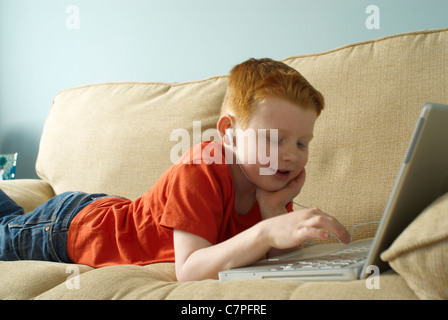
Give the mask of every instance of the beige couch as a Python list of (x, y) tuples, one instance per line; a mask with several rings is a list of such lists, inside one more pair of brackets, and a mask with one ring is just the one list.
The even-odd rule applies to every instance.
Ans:
[[(403, 34), (355, 44), (322, 53), (290, 57), (282, 60), (297, 69), (326, 96), (326, 108), (318, 121), (309, 161), (307, 184), (296, 202), (309, 206), (317, 206), (337, 217), (349, 230), (357, 224), (379, 220), (392, 187), (421, 108), (428, 101), (448, 104), (448, 29)], [(67, 191), (103, 192), (135, 199), (148, 189), (171, 163), (170, 150), (178, 143), (177, 136), (169, 138), (174, 129), (183, 128), (192, 133), (193, 121), (201, 121), (202, 130), (215, 127), (226, 86), (227, 76), (217, 76), (205, 80), (182, 83), (144, 83), (134, 82), (98, 84), (64, 90), (56, 95), (43, 131), (36, 167), (41, 180), (17, 180), (1, 182), (0, 187), (29, 211), (52, 196)], [(0, 298), (5, 299), (395, 299), (448, 298), (448, 195), (426, 209), (402, 234), (382, 256), (393, 268), (380, 275), (380, 289), (369, 289), (364, 280), (341, 282), (309, 282), (268, 280), (221, 282), (215, 280), (181, 283), (176, 282), (173, 263), (165, 263), (146, 266), (117, 266), (95, 269), (87, 266), (33, 261), (0, 262)], [(375, 229), (372, 224), (355, 228), (354, 239), (373, 236)]]

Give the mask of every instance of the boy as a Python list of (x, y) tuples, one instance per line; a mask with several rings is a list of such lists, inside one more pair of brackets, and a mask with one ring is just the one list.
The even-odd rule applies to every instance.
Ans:
[[(188, 152), (174, 165), (163, 174), (152, 188), (135, 201), (113, 196), (69, 192), (56, 196), (30, 213), (23, 215), (23, 210), (0, 190), (0, 260), (34, 259), (78, 263), (98, 267), (120, 264), (143, 265), (160, 262), (175, 262), (177, 281), (184, 281), (217, 278), (219, 271), (250, 264), (269, 254), (276, 254), (280, 250), (294, 248), (308, 238), (328, 239), (330, 231), (346, 243), (350, 237), (340, 222), (318, 209), (292, 211), (292, 199), (298, 195), (305, 181), (305, 166), (308, 160), (308, 147), (313, 137), (314, 124), (323, 108), (323, 97), (298, 72), (284, 64), (270, 59), (251, 59), (231, 69), (227, 93), (216, 128), (223, 142), (208, 141), (194, 147), (202, 152)], [(248, 161), (254, 150), (249, 146), (241, 144), (241, 130), (252, 130), (263, 135), (255, 135), (257, 141), (248, 141), (277, 156), (275, 164), (265, 163), (255, 154), (255, 162)], [(261, 174), (263, 168), (269, 174)]]

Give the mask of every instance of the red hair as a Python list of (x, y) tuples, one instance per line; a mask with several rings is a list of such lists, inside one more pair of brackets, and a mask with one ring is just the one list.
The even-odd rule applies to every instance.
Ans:
[(324, 96), (317, 90), (296, 70), (281, 62), (266, 58), (262, 59), (250, 59), (234, 67), (230, 73), (227, 91), (222, 108), (222, 114), (229, 113), (236, 119), (241, 127), (245, 129), (254, 110), (257, 105), (270, 98), (279, 98), (284, 99), (302, 108), (314, 108), (319, 116), (324, 107)]

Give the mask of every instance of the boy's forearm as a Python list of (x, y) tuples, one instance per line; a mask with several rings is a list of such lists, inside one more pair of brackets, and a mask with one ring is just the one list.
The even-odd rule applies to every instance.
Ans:
[(267, 252), (273, 247), (279, 249), (286, 249), (295, 247), (307, 239), (312, 238), (328, 240), (331, 232), (345, 243), (349, 243), (350, 235), (343, 225), (333, 217), (317, 208), (312, 208), (297, 211), (264, 220), (243, 232), (221, 243), (213, 245), (205, 239), (187, 232), (179, 231), (174, 233), (174, 239), (176, 254), (176, 272), (179, 281), (196, 280), (217, 277), (219, 271), (237, 267), (241, 267), (252, 263), (264, 257)]
[(255, 262), (264, 257), (270, 248), (264, 221), (260, 223), (233, 237), (225, 241), (212, 246), (207, 247), (194, 251), (188, 258), (177, 273), (178, 281), (187, 281), (217, 278), (219, 272), (227, 269), (245, 266)]

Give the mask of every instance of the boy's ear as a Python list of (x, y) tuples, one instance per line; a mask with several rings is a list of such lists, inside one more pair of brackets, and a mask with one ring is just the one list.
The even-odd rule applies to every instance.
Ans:
[(228, 144), (232, 143), (229, 141), (225, 141), (228, 140), (226, 137), (226, 129), (232, 128), (234, 124), (234, 120), (233, 116), (229, 115), (230, 114), (225, 114), (220, 117), (217, 123), (217, 129), (220, 137), (223, 142)]

